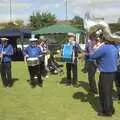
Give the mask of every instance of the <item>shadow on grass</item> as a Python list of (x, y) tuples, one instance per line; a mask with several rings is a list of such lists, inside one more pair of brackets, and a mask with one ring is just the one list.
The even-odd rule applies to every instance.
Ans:
[(61, 81), (60, 80), (60, 84), (66, 84), (67, 82), (67, 77), (63, 77)]
[(17, 78), (12, 78), (12, 87), (15, 83), (16, 82), (20, 80)]
[(73, 98), (81, 101), (82, 102), (88, 102), (96, 112), (102, 111), (101, 110), (101, 105), (100, 107), (99, 97), (94, 95), (94, 94), (90, 92), (90, 88), (88, 83), (83, 81), (79, 81), (78, 85), (80, 86), (78, 87), (82, 87), (87, 93), (81, 92), (77, 92), (73, 94)]
[(77, 92), (73, 94), (73, 98), (81, 101), (82, 102), (88, 102), (96, 112), (102, 111), (101, 110), (101, 109), (99, 101), (99, 97), (94, 96), (94, 94), (90, 93), (86, 94), (88, 93), (79, 92)]
[(79, 87), (82, 87), (85, 91), (89, 93), (90, 89), (90, 87), (88, 83), (83, 81), (79, 81), (78, 85), (79, 83)]
[(112, 99), (115, 101), (119, 100), (118, 99), (117, 90), (116, 92), (113, 88), (112, 90)]
[(32, 87), (30, 88), (34, 88), (36, 87), (31, 84), (31, 80), (29, 79), (25, 81), (27, 81), (27, 83)]

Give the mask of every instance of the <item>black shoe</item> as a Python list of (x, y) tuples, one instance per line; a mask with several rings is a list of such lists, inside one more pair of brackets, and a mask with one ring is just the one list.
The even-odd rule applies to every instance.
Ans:
[(10, 83), (9, 82), (8, 87), (12, 87), (13, 85), (14, 84)]
[(120, 93), (117, 94), (118, 100), (120, 100)]
[(67, 86), (71, 86), (71, 83), (66, 83)]
[(43, 87), (43, 84), (41, 83), (40, 82), (39, 87)]
[(37, 85), (33, 82), (30, 83), (30, 84), (32, 88), (35, 88), (36, 86)]
[(87, 73), (87, 70), (85, 69), (80, 70), (84, 73)]
[(108, 112), (109, 113), (104, 113), (104, 117), (105, 116), (111, 117), (112, 115), (111, 111), (110, 113)]
[(120, 100), (120, 96), (118, 96), (118, 100)]
[(74, 85), (72, 86), (78, 88), (80, 86), (76, 83), (71, 84)]
[(6, 84), (2, 85), (6, 88), (9, 86)]
[(115, 109), (113, 108), (112, 110), (112, 114), (115, 114)]
[(43, 87), (43, 82), (41, 81), (39, 81), (38, 85), (39, 87)]
[(94, 94), (98, 94), (97, 90), (93, 89), (90, 89), (90, 93), (91, 92)]
[(99, 112), (97, 115), (99, 116), (103, 116), (110, 117), (112, 116), (112, 113)]
[(97, 115), (100, 116), (104, 116), (104, 113), (102, 112), (98, 112)]

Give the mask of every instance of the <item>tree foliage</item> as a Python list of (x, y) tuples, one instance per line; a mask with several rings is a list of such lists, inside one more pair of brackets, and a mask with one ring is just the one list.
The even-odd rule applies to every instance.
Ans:
[(109, 24), (110, 28), (112, 32), (113, 33), (119, 31), (120, 31), (120, 23), (111, 23), (113, 24)]
[(0, 25), (2, 28), (7, 28), (5, 29), (10, 28), (21, 28), (25, 27), (24, 22), (23, 20), (15, 20), (15, 22), (2, 23)]
[(25, 25), (24, 26), (24, 21), (19, 19), (17, 19), (16, 21), (15, 19), (15, 24), (20, 27), (24, 27)]
[(30, 24), (33, 29), (36, 29), (51, 25), (55, 23), (56, 23), (56, 16), (53, 14), (49, 12), (45, 12), (41, 13), (39, 12), (35, 12), (37, 13), (32, 13), (34, 14), (30, 16)]
[(4, 27), (5, 28), (18, 28), (20, 27), (16, 24), (12, 22), (9, 22), (5, 24)]
[(118, 23), (120, 23), (120, 18), (118, 18)]
[(83, 23), (83, 18), (82, 18), (78, 16), (74, 16), (72, 20), (71, 19), (71, 24), (75, 26), (80, 28), (82, 26), (83, 28), (84, 21)]

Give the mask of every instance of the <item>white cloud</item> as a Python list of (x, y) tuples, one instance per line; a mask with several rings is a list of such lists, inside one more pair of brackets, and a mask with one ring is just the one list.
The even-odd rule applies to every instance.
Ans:
[[(76, 15), (80, 15), (78, 16), (84, 17), (85, 12), (89, 11), (93, 14), (98, 17), (104, 17), (105, 19), (110, 21), (111, 19), (114, 20), (116, 20), (119, 16), (120, 18), (120, 0), (67, 0), (68, 2), (68, 16), (71, 16), (69, 17)], [(48, 11), (54, 13), (56, 13), (57, 16), (63, 18), (65, 14), (65, 4), (66, 0), (12, 0), (12, 5), (13, 17), (14, 19), (18, 18), (26, 20), (28, 19), (30, 14), (32, 14), (32, 11)], [(0, 12), (1, 10), (0, 17), (0, 21), (5, 20), (9, 20), (9, 4), (10, 0), (0, 0)]]
[[(13, 17), (15, 21), (15, 19), (20, 19), (27, 20), (28, 18), (28, 16), (29, 12), (28, 14), (24, 14), (24, 11), (26, 11), (30, 8), (32, 4), (30, 3), (23, 2), (16, 0), (11, 0), (12, 2), (12, 17), (13, 15), (12, 19)], [(9, 16), (10, 10), (10, 0), (0, 0), (0, 12), (1, 10), (0, 17), (0, 22), (4, 21), (5, 22), (9, 21), (10, 17), (9, 18), (10, 14)]]
[(112, 17), (112, 22), (114, 18), (115, 21), (119, 16), (120, 18), (120, 0), (82, 0), (84, 1), (78, 0), (67, 0), (71, 2), (69, 2), (69, 7), (73, 9), (71, 11), (73, 15), (78, 15), (84, 17), (85, 12), (89, 11), (91, 14), (96, 16), (97, 17), (104, 17), (107, 21), (111, 22), (110, 21)]
[[(11, 6), (12, 4), (12, 9), (16, 11), (21, 10), (19, 9), (23, 9), (30, 8), (31, 4), (30, 3), (20, 2), (19, 2), (15, 0), (11, 0), (12, 2)], [(4, 14), (9, 11), (10, 7), (10, 0), (4, 0), (0, 0), (0, 11), (2, 11), (1, 14)]]

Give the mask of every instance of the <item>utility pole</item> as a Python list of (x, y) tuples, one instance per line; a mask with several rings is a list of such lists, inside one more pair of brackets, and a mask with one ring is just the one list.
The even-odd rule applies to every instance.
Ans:
[(68, 1), (66, 0), (66, 22), (68, 19)]
[(10, 0), (10, 22), (12, 22), (12, 0)]

